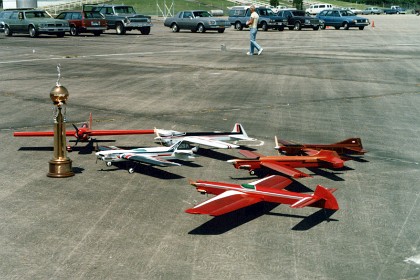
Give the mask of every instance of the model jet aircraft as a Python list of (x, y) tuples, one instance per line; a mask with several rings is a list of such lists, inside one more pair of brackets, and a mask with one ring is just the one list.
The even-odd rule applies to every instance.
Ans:
[(276, 145), (275, 149), (279, 151), (280, 153), (288, 155), (312, 155), (316, 153), (321, 150), (331, 150), (336, 152), (340, 155), (364, 155), (367, 151), (363, 149), (363, 146), (360, 138), (350, 138), (343, 141), (331, 144), (303, 144), (293, 143), (288, 141), (282, 140), (278, 140), (276, 136), (275, 139)]
[(247, 169), (251, 175), (264, 176), (263, 168), (278, 172), (294, 178), (309, 177), (311, 176), (296, 169), (297, 168), (318, 168), (323, 167), (336, 169), (344, 167), (344, 162), (335, 151), (322, 150), (313, 155), (307, 156), (266, 156), (247, 150), (240, 150), (240, 153), (248, 158), (245, 159), (236, 159), (228, 160), (228, 162), (232, 163), (236, 169)]
[[(189, 161), (195, 159), (194, 153), (197, 149), (189, 144), (181, 140), (170, 147), (162, 147), (140, 148), (128, 150), (120, 149), (116, 147), (100, 147), (100, 151), (96, 153), (97, 158), (105, 162), (107, 166), (111, 166), (113, 163), (127, 161), (134, 163), (144, 163), (163, 167), (168, 166), (182, 166), (178, 163), (169, 161), (170, 160), (180, 160)], [(134, 173), (134, 167), (130, 167), (127, 172)]]
[(182, 132), (171, 130), (155, 129), (155, 133), (157, 137), (155, 137), (155, 141), (164, 145), (167, 146), (173, 145), (175, 143), (182, 140), (199, 145), (203, 145), (215, 148), (227, 149), (234, 148), (238, 148), (239, 145), (228, 143), (225, 141), (234, 141), (236, 144), (240, 141), (250, 141), (254, 142), (259, 140), (252, 138), (248, 137), (248, 136), (242, 125), (237, 122), (231, 132), (222, 132), (218, 131), (210, 132)]
[(199, 180), (191, 183), (196, 188), (198, 192), (205, 194), (214, 194), (216, 196), (184, 211), (191, 214), (205, 214), (213, 216), (219, 216), (263, 201), (267, 202), (283, 204), (290, 204), (290, 208), (302, 208), (308, 206), (334, 210), (340, 209), (336, 199), (332, 193), (337, 189), (328, 189), (320, 185), (317, 186), (313, 194), (298, 193), (285, 190), (283, 189), (293, 182), (292, 180), (278, 175), (273, 175), (250, 183), (240, 185), (234, 184)]
[[(92, 128), (92, 114), (89, 115), (89, 121), (82, 124), (81, 127), (76, 127), (73, 123), (73, 127), (76, 129), (73, 131), (66, 131), (66, 136), (74, 136), (76, 139), (76, 146), (79, 141), (82, 142), (90, 141), (92, 137), (99, 136), (123, 135), (146, 134), (153, 134), (155, 130), (94, 130)], [(14, 132), (14, 137), (54, 137), (54, 131), (33, 131), (31, 132)]]

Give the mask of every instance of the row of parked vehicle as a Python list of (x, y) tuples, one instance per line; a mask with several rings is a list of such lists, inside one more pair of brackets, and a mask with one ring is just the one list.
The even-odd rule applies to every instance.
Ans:
[[(67, 31), (73, 36), (87, 32), (92, 33), (96, 36), (100, 36), (106, 29), (115, 29), (117, 34), (121, 35), (132, 30), (139, 30), (141, 34), (148, 35), (152, 26), (151, 17), (135, 13), (133, 6), (119, 5), (85, 5), (82, 11), (64, 11), (54, 18), (44, 11), (29, 9), (17, 9), (0, 12), (0, 31), (4, 31), (6, 36), (11, 36), (15, 33), (23, 33), (28, 34), (32, 37), (36, 37), (41, 34), (51, 34), (62, 38)], [(322, 29), (331, 26), (337, 29), (355, 27), (361, 30), (370, 23), (367, 18), (359, 17), (349, 10), (337, 9), (331, 9), (323, 10), (314, 17), (308, 15), (305, 11), (292, 9), (283, 9), (275, 13), (268, 7), (257, 7), (256, 12), (260, 15), (258, 27), (265, 31), (272, 29), (282, 31), (286, 28), (293, 30), (300, 30), (304, 28), (310, 28), (314, 30)], [(194, 10), (182, 11), (173, 17), (166, 18), (163, 25), (171, 28), (174, 33), (184, 29), (202, 33), (208, 30), (215, 30), (222, 33), (232, 25), (237, 31), (248, 27), (246, 23), (250, 16), (249, 6), (238, 6), (230, 8), (228, 19), (214, 17), (208, 11), (200, 10)]]

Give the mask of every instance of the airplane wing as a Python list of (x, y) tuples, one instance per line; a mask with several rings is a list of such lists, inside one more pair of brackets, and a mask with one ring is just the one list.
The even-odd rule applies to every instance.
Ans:
[(301, 150), (306, 154), (306, 155), (311, 156), (317, 155), (319, 152), (319, 150), (312, 149), (306, 148)]
[(199, 204), (184, 211), (187, 213), (194, 214), (207, 214), (213, 216), (217, 216), (222, 215), (259, 202), (263, 200), (256, 197), (251, 197), (241, 192), (231, 190), (223, 193)]
[(209, 146), (211, 147), (225, 149), (237, 148), (240, 146), (232, 144), (217, 140), (214, 140), (209, 138), (203, 137), (199, 137), (189, 136), (182, 139), (185, 141), (201, 145)]
[(154, 130), (92, 130), (85, 132), (90, 136), (98, 136), (117, 135), (125, 135), (144, 134), (154, 134)]
[(251, 151), (247, 150), (239, 150), (239, 153), (246, 157), (246, 158), (255, 159), (253, 158), (258, 158), (264, 156), (264, 155)]
[(122, 157), (128, 160), (133, 161), (155, 165), (164, 167), (167, 166), (181, 166), (181, 164), (169, 161), (166, 160), (158, 157), (154, 157), (138, 155), (128, 155)]
[(294, 168), (278, 164), (270, 162), (261, 162), (261, 165), (265, 167), (273, 170), (286, 175), (293, 177), (294, 178), (309, 177), (311, 176)]
[(255, 186), (256, 188), (261, 187), (272, 188), (280, 190), (283, 189), (292, 183), (292, 182), (293, 181), (288, 178), (282, 176), (276, 175), (272, 175), (251, 183), (250, 184)]
[[(13, 136), (16, 137), (52, 137), (54, 136), (54, 132), (52, 131), (34, 131), (30, 132), (14, 132)], [(76, 132), (74, 131), (66, 131), (66, 136), (74, 136)]]

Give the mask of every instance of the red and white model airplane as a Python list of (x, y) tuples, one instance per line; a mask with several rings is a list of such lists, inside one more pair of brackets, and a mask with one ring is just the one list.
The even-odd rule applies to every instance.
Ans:
[[(242, 125), (236, 122), (231, 132), (223, 132), (219, 131), (209, 132), (182, 132), (171, 130), (155, 129), (155, 133), (157, 137), (155, 137), (155, 142), (160, 143), (166, 146), (174, 145), (173, 144), (182, 140), (199, 145), (203, 145), (215, 148), (227, 149), (239, 147), (238, 143), (247, 141), (252, 142), (259, 141), (261, 146), (264, 142), (261, 142), (256, 139), (248, 137), (248, 136)], [(230, 141), (235, 144), (225, 142)]]
[(184, 211), (191, 214), (205, 214), (213, 216), (219, 216), (263, 201), (267, 202), (283, 204), (289, 204), (291, 208), (302, 208), (308, 206), (334, 210), (340, 209), (336, 199), (332, 193), (337, 189), (328, 189), (320, 185), (317, 186), (313, 194), (299, 193), (285, 190), (284, 188), (291, 184), (293, 180), (277, 175), (274, 175), (246, 184), (239, 185), (235, 184), (197, 180), (199, 181), (190, 183), (196, 187), (197, 191), (204, 194), (214, 194), (216, 196)]
[[(146, 134), (153, 134), (155, 130), (149, 129), (151, 130), (92, 130), (92, 114), (90, 114), (88, 123), (83, 123), (81, 127), (77, 127), (73, 124), (75, 130), (71, 131), (66, 131), (66, 136), (74, 136), (76, 139), (76, 146), (79, 141), (84, 142), (91, 140), (91, 137), (100, 136), (123, 135)], [(14, 137), (54, 137), (54, 131), (33, 131), (31, 132), (14, 132)]]
[(363, 146), (360, 138), (350, 138), (337, 143), (329, 144), (303, 144), (293, 143), (288, 141), (282, 140), (278, 140), (276, 136), (275, 139), (276, 145), (275, 149), (279, 151), (280, 153), (288, 155), (310, 155), (315, 153), (321, 150), (331, 150), (336, 152), (340, 155), (364, 155), (367, 151), (363, 149)]
[(249, 170), (250, 174), (253, 175), (261, 176), (266, 174), (262, 170), (263, 168), (281, 173), (294, 178), (309, 177), (311, 176), (296, 169), (297, 168), (329, 168), (338, 169), (344, 167), (344, 162), (335, 151), (322, 150), (317, 152), (318, 153), (308, 156), (266, 156), (247, 150), (240, 150), (240, 153), (248, 158), (245, 159), (234, 159), (227, 161), (233, 164), (236, 169), (244, 169)]

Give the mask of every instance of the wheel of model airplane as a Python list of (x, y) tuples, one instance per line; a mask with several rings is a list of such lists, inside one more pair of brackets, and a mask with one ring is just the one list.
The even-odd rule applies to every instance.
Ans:
[(106, 162), (106, 166), (110, 167), (112, 164), (112, 162)]
[(135, 168), (131, 167), (128, 169), (128, 173), (130, 173), (130, 174), (134, 173), (134, 169)]

